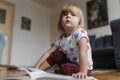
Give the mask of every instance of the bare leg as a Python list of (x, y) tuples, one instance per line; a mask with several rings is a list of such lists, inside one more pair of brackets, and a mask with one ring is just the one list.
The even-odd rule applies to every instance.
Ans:
[(46, 60), (39, 68), (39, 69), (44, 70), (46, 70), (51, 67), (51, 64), (50, 66)]

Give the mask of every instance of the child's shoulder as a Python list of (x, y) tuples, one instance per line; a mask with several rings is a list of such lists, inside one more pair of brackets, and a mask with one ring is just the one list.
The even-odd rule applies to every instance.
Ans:
[(74, 32), (77, 33), (82, 33), (86, 34), (87, 33), (85, 29), (81, 28), (79, 28)]
[(61, 34), (57, 36), (57, 39), (62, 39), (64, 35), (65, 34)]

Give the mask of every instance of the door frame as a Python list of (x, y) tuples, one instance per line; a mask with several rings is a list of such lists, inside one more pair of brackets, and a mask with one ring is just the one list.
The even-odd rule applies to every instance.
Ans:
[(3, 27), (1, 28), (2, 30), (1, 31), (5, 37), (5, 44), (8, 44), (6, 45), (5, 46), (3, 50), (2, 59), (1, 65), (2, 64), (10, 64), (11, 52), (12, 37), (13, 28), (14, 14), (14, 9), (15, 5), (14, 4), (7, 1), (1, 0), (0, 1), (0, 8), (5, 10), (6, 12), (6, 13), (5, 17), (6, 15), (5, 20), (5, 24), (1, 24), (0, 22), (0, 27)]

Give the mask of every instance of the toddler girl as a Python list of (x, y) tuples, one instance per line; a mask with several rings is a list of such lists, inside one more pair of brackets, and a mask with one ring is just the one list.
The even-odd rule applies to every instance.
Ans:
[(56, 40), (53, 46), (44, 53), (36, 64), (35, 67), (40, 69), (45, 70), (56, 64), (57, 64), (59, 68), (58, 72), (65, 75), (69, 75), (74, 77), (77, 78), (87, 78), (85, 77), (90, 76), (91, 71), (93, 67), (93, 65), (91, 53), (91, 48), (89, 42), (89, 38), (88, 38), (86, 30), (84, 28), (84, 20), (83, 15), (81, 10), (77, 5), (70, 3), (64, 6), (61, 12), (58, 24), (58, 29), (61, 33), (61, 34)]

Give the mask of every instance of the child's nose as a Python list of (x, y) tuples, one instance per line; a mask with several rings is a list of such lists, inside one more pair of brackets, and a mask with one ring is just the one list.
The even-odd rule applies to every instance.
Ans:
[(71, 14), (69, 13), (68, 12), (67, 17), (71, 17)]

